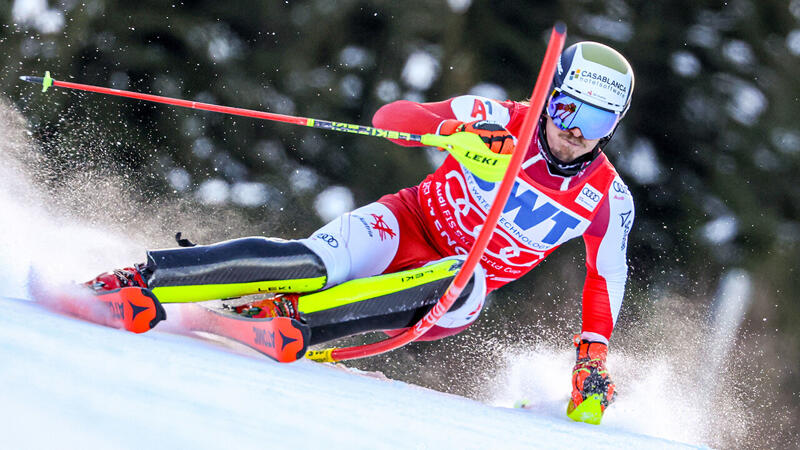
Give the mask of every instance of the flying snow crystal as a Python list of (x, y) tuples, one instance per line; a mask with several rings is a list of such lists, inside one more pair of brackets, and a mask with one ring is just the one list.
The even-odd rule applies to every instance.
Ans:
[(418, 90), (424, 91), (430, 87), (438, 75), (440, 67), (439, 62), (429, 53), (422, 51), (416, 51), (409, 56), (402, 71), (402, 78), (408, 85)]
[(706, 240), (711, 243), (717, 245), (729, 242), (736, 236), (738, 228), (738, 223), (736, 217), (731, 215), (725, 215), (705, 224), (701, 230), (701, 233)]
[(701, 68), (701, 64), (698, 58), (688, 51), (679, 51), (672, 53), (670, 59), (670, 65), (673, 71), (677, 74), (684, 77), (694, 77), (698, 75)]
[(352, 192), (347, 188), (343, 186), (331, 186), (322, 191), (317, 197), (314, 202), (314, 207), (317, 213), (323, 220), (327, 222), (332, 220), (344, 213), (354, 209), (355, 203)]
[(202, 182), (195, 195), (201, 203), (209, 205), (220, 205), (226, 203), (229, 197), (230, 189), (228, 183), (221, 179), (212, 179)]

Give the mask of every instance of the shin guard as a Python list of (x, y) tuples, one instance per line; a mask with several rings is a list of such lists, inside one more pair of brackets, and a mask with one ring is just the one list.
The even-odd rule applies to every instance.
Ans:
[(303, 293), (321, 289), (326, 284), (326, 271), (321, 259), (312, 251), (299, 242), (257, 237), (251, 237), (226, 241), (211, 245), (199, 245), (190, 247), (148, 251), (147, 276), (147, 285), (162, 303), (189, 302), (229, 298), (265, 292), (282, 292)]
[[(300, 296), (299, 301), (299, 309), (301, 317), (311, 328), (311, 345), (317, 344), (350, 335), (371, 331), (391, 330), (408, 327), (419, 321), (444, 293), (462, 264), (461, 260), (449, 259), (411, 270), (349, 281), (323, 291)], [(470, 295), (475, 283), (472, 278), (451, 309), (455, 310), (462, 306)]]

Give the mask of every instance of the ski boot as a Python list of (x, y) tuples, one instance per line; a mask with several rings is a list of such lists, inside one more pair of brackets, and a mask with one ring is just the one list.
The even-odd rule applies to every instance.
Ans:
[(116, 269), (110, 272), (106, 272), (99, 275), (93, 279), (82, 284), (97, 293), (104, 291), (109, 291), (119, 289), (125, 287), (136, 287), (147, 288), (147, 285), (142, 274), (146, 269), (145, 264), (135, 264), (134, 266), (122, 269)]
[(159, 322), (166, 319), (166, 313), (163, 307), (156, 297), (148, 288), (143, 273), (148, 270), (144, 264), (137, 264), (132, 267), (125, 268), (103, 273), (93, 279), (82, 284), (94, 294), (94, 298), (106, 307), (98, 308), (83, 308), (79, 311), (71, 308), (73, 314), (106, 325), (119, 328), (123, 328), (134, 333), (142, 333), (150, 330)]

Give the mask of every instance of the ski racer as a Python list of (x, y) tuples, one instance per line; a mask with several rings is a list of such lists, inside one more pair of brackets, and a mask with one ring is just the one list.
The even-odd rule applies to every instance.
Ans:
[[(582, 236), (586, 246), (586, 273), (582, 303), (582, 331), (575, 339), (577, 358), (572, 375), (572, 402), (577, 406), (590, 395), (601, 394), (604, 409), (614, 398), (614, 386), (605, 367), (607, 344), (621, 306), (627, 274), (626, 245), (635, 214), (632, 196), (603, 151), (629, 107), (634, 86), (634, 72), (624, 57), (612, 48), (593, 42), (579, 42), (563, 51), (553, 81), (552, 92), (540, 116), (535, 137), (529, 148), (515, 148), (516, 139), (529, 108), (526, 102), (500, 101), (467, 94), (437, 103), (394, 102), (381, 107), (372, 118), (376, 127), (418, 134), (434, 133), (445, 135), (463, 131), (477, 134), (494, 153), (526, 152), (524, 162), (480, 265), (454, 305), (422, 339), (431, 340), (453, 335), (469, 327), (479, 316), (487, 293), (523, 276), (567, 240)], [(161, 303), (224, 299), (265, 292), (276, 294), (238, 307), (236, 312), (257, 317), (289, 316), (305, 323), (311, 328), (311, 345), (358, 333), (381, 330), (393, 335), (417, 322), (443, 294), (474, 241), (492, 203), (498, 184), (482, 180), (449, 155), (441, 166), (419, 184), (388, 195), (333, 220), (307, 238), (297, 240), (251, 237), (198, 246), (185, 242), (178, 248), (147, 251), (147, 263), (102, 274), (85, 284), (98, 292), (132, 285), (149, 288)]]

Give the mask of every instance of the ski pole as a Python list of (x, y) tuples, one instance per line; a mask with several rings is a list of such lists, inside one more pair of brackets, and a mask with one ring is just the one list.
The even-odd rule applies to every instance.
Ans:
[[(335, 362), (371, 356), (395, 349), (417, 339), (430, 329), (451, 307), (467, 284), (482, 256), (499, 219), (525, 155), (525, 151), (515, 151), (482, 227), (476, 240), (469, 252), (465, 262), (439, 301), (418, 323), (400, 334), (384, 340), (365, 345), (343, 348), (331, 348), (307, 353), (307, 358), (321, 362)], [(530, 101), (530, 107), (523, 122), (517, 149), (527, 149), (532, 141), (536, 122), (543, 107), (554, 75), (557, 62), (566, 38), (566, 25), (558, 21), (553, 28), (544, 58)]]
[(319, 129), (414, 142), (418, 142), (424, 145), (444, 148), (480, 178), (493, 182), (500, 181), (512, 156), (492, 153), (477, 135), (465, 132), (444, 136), (429, 134), (418, 135), (404, 132), (380, 129), (367, 126), (280, 114), (241, 108), (217, 105), (156, 95), (57, 80), (52, 78), (47, 70), (44, 77), (28, 76), (19, 76), (24, 81), (42, 85), (42, 92), (46, 92), (52, 86), (134, 99), (195, 109), (305, 126)]

